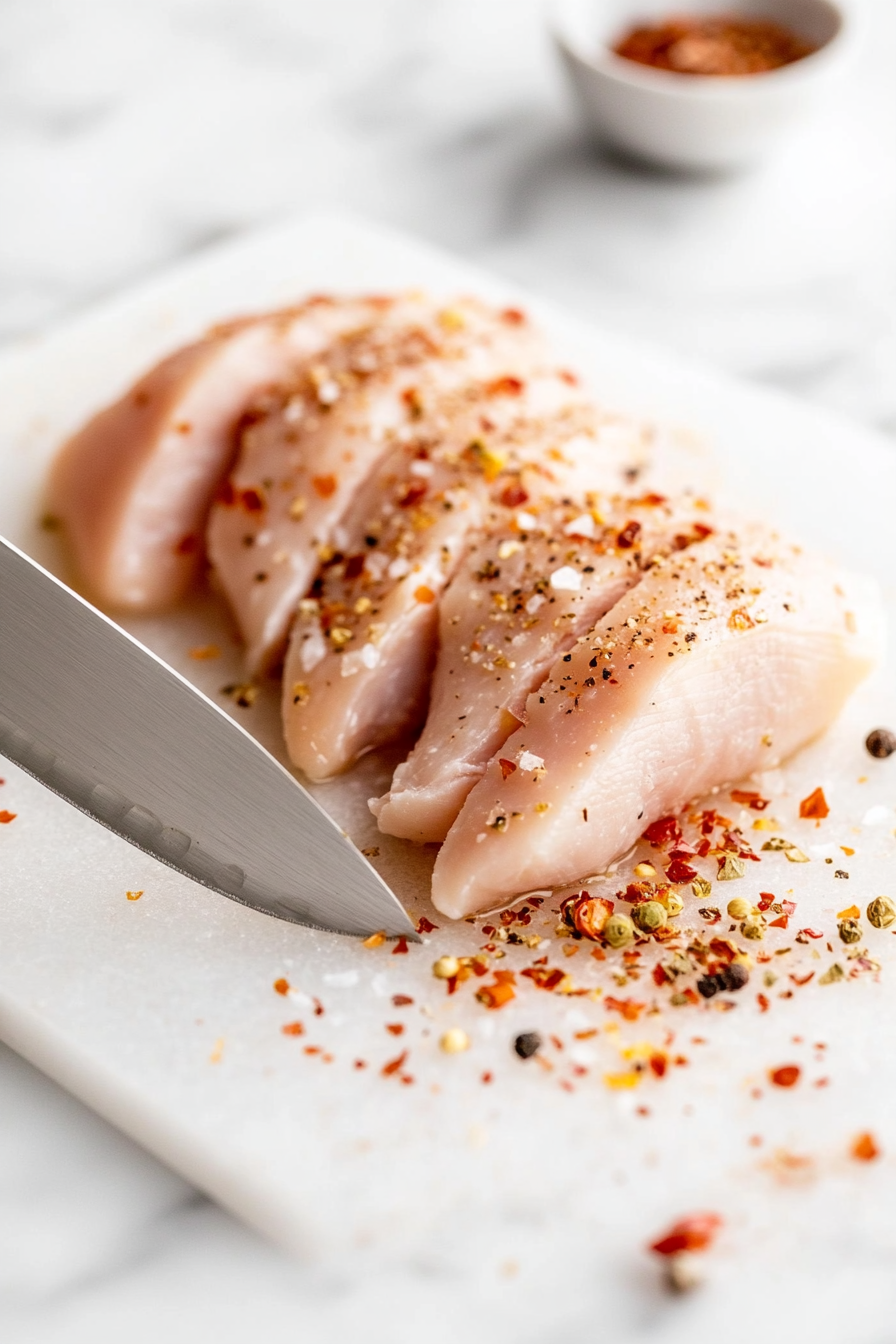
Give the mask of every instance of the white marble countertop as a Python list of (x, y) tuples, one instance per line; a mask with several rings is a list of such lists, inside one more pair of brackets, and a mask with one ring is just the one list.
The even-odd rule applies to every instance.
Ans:
[[(293, 0), (83, 0), (71, 6), (28, 0), (0, 11), (0, 338), (18, 339), (218, 239), (302, 209), (345, 207), (401, 226), (503, 272), (582, 314), (812, 397), (896, 435), (896, 85), (896, 10), (890, 0), (863, 0), (865, 33), (859, 65), (837, 104), (826, 109), (762, 170), (734, 180), (680, 180), (622, 167), (588, 149), (578, 131), (545, 34), (538, 0)], [(359, 1336), (402, 1344), (424, 1331), (439, 1341), (453, 1290), (450, 1278), (419, 1267), (370, 1283), (290, 1264), (4, 1049), (0, 1049), (0, 1337), (37, 1344), (111, 1340), (262, 1339), (284, 1333), (325, 1343)], [(478, 1330), (501, 1340), (502, 1291), (486, 1281), (464, 1287), (464, 1312), (477, 1311)], [(589, 1322), (563, 1320), (564, 1334), (585, 1338)]]

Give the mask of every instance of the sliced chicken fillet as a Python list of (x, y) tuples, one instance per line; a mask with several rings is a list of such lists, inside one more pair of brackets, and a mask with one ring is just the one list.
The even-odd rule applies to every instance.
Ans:
[(348, 335), (280, 392), (275, 404), (264, 408), (243, 433), (236, 467), (210, 514), (209, 554), (245, 639), (250, 670), (270, 667), (282, 653), (298, 600), (307, 592), (318, 566), (333, 553), (333, 534), (358, 489), (383, 457), (414, 432), (420, 404), (476, 379), (500, 376), (508, 367), (528, 369), (536, 358), (543, 360), (541, 340), (518, 313), (510, 317), (465, 299), (444, 310), (422, 300), (407, 299), (397, 304), (376, 323)]
[[(561, 488), (566, 478), (581, 470), (581, 458), (594, 459), (593, 411), (572, 398), (567, 378), (546, 370), (526, 380), (511, 376), (474, 384), (425, 402), (418, 396), (413, 439), (392, 453), (359, 490), (351, 509), (333, 533), (334, 561), (322, 567), (311, 598), (301, 600), (284, 672), (283, 701), (284, 728), (291, 760), (313, 778), (320, 779), (342, 770), (362, 754), (416, 727), (425, 712), (436, 645), (439, 596), (464, 553), (469, 532), (481, 525), (484, 511), (508, 521), (514, 512), (504, 500), (516, 504)], [(580, 444), (570, 454), (559, 450), (571, 436)], [(555, 453), (548, 470), (542, 460), (549, 449)]]
[(440, 651), (425, 730), (407, 761), (397, 768), (389, 794), (370, 803), (383, 832), (419, 841), (442, 841), (492, 757), (525, 718), (527, 696), (544, 680), (558, 656), (571, 649), (657, 559), (708, 535), (707, 513), (686, 498), (672, 502), (650, 493), (640, 499), (590, 496), (593, 507), (528, 504), (516, 514), (513, 527), (491, 532), (472, 549), (443, 597), (440, 615)]
[(880, 654), (883, 624), (879, 599), (872, 583), (840, 571), (762, 528), (747, 526), (696, 544), (652, 570), (611, 611), (527, 701), (527, 722), (508, 738), (499, 754), (513, 769), (494, 759), (467, 799), (438, 856), (433, 877), (433, 902), (441, 912), (454, 918), (501, 905), (523, 892), (561, 885), (604, 870), (655, 821), (712, 788), (775, 764), (826, 729)]
[(62, 447), (49, 476), (48, 509), (63, 522), (83, 585), (100, 605), (139, 611), (161, 609), (177, 601), (190, 586), (203, 552), (205, 519), (214, 494), (235, 450), (235, 428), (248, 403), (265, 387), (282, 379), (294, 367), (329, 346), (341, 330), (372, 321), (383, 303), (314, 299), (292, 310), (231, 323), (167, 357), (113, 405), (100, 412)]

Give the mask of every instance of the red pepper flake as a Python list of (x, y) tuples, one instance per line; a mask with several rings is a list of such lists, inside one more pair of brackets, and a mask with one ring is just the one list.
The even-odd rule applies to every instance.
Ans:
[(675, 1223), (660, 1239), (650, 1245), (649, 1249), (660, 1256), (672, 1256), (688, 1251), (700, 1251), (709, 1247), (722, 1226), (723, 1220), (719, 1215), (712, 1213), (699, 1213), (684, 1218)]
[(799, 987), (809, 983), (816, 973), (814, 971), (810, 971), (809, 973), (803, 976), (798, 976), (792, 973), (789, 976), (790, 980)]
[(439, 927), (433, 923), (425, 916), (421, 916), (416, 926), (416, 931), (419, 935), (437, 931)]
[(679, 844), (683, 838), (681, 827), (677, 819), (671, 815), (660, 819), (651, 824), (644, 832), (642, 838), (648, 841), (653, 847), (657, 848)]
[(320, 498), (329, 498), (335, 493), (337, 486), (337, 480), (334, 474), (328, 474), (312, 477), (312, 487)]
[(798, 1081), (802, 1072), (798, 1065), (785, 1065), (769, 1071), (769, 1079), (776, 1086), (784, 1088), (792, 1088)]
[(574, 1033), (574, 1038), (578, 1040), (588, 1040), (598, 1035), (598, 1028), (591, 1028), (583, 1030)]
[(797, 903), (789, 900), (783, 900), (781, 903), (783, 912), (790, 917), (795, 914), (797, 907)]
[(183, 556), (194, 554), (198, 549), (199, 544), (197, 537), (193, 534), (185, 534), (177, 543), (174, 548), (174, 554)]
[(391, 1024), (385, 1024), (385, 1028), (392, 1036), (400, 1036), (404, 1031), (404, 1024), (400, 1023), (395, 1023)]
[(667, 1067), (667, 1061), (664, 1055), (657, 1053), (651, 1055), (649, 1062), (649, 1066), (652, 1072), (659, 1078), (665, 1075)]
[(399, 506), (403, 508), (410, 508), (414, 507), (422, 501), (427, 492), (427, 484), (423, 481), (414, 481), (408, 485), (398, 500)]
[(304, 1048), (304, 1053), (309, 1056), (317, 1055), (322, 1053), (322, 1048), (314, 1045), (309, 1045)]
[(400, 936), (392, 950), (392, 955), (407, 954), (409, 950), (406, 937)]
[(303, 1035), (305, 1030), (303, 1024), (299, 1021), (294, 1021), (284, 1024), (281, 1028), (282, 1034), (289, 1036), (298, 1036)]
[(871, 1132), (863, 1132), (856, 1137), (851, 1146), (850, 1153), (855, 1160), (866, 1162), (874, 1160), (880, 1155), (880, 1149)]
[(486, 1085), (492, 1083), (493, 1079), (493, 1074), (489, 1071), (484, 1071), (481, 1076), (481, 1082)]
[(636, 520), (629, 520), (616, 537), (616, 544), (619, 549), (629, 549), (633, 547), (638, 537), (642, 530), (641, 524)]
[(345, 580), (354, 580), (360, 577), (364, 571), (366, 561), (366, 557), (362, 552), (349, 557), (345, 564), (344, 573)]
[(400, 1081), (403, 1085), (408, 1086), (413, 1084), (415, 1080), (413, 1076), (408, 1074), (402, 1074), (400, 1077)]
[(257, 489), (253, 487), (249, 487), (243, 489), (238, 492), (239, 501), (241, 505), (246, 511), (251, 513), (262, 512), (265, 508), (265, 502), (263, 494)]
[(766, 995), (762, 993), (757, 993), (757, 1000), (761, 1012), (764, 1013), (768, 1011), (770, 1007), (770, 1002)]
[(566, 369), (558, 370), (558, 375), (567, 385), (575, 387), (579, 385), (579, 379), (577, 375), (571, 371)]
[(408, 1056), (408, 1051), (404, 1050), (400, 1055), (386, 1063), (381, 1070), (382, 1077), (390, 1076), (398, 1072), (403, 1066)]
[(652, 976), (654, 983), (658, 986), (662, 986), (669, 982), (670, 978), (660, 963), (658, 963), (653, 967)]
[(476, 999), (490, 1010), (498, 1010), (515, 997), (515, 991), (511, 982), (497, 980), (497, 972), (495, 984), (482, 986), (476, 994)]
[(287, 979), (282, 976), (273, 982), (273, 989), (278, 994), (284, 996), (289, 992), (290, 985)]
[(604, 1000), (605, 1007), (611, 1011), (618, 1011), (626, 1021), (636, 1021), (647, 1005), (631, 999), (618, 999), (613, 996), (607, 996)]
[(521, 973), (524, 977), (531, 979), (538, 988), (550, 992), (556, 989), (562, 982), (568, 978), (566, 972), (559, 968), (552, 968), (537, 964), (524, 969)]
[(525, 313), (521, 309), (510, 307), (503, 310), (500, 315), (502, 321), (510, 325), (522, 325), (527, 321)]
[(665, 870), (667, 880), (674, 884), (683, 884), (694, 880), (698, 875), (697, 870), (680, 858), (675, 858)]
[(396, 1007), (401, 1007), (413, 1005), (414, 999), (410, 996), (403, 994), (396, 994), (392, 996), (392, 1004)]
[(504, 507), (512, 509), (518, 508), (528, 502), (529, 496), (527, 491), (518, 483), (514, 482), (509, 484), (504, 488), (499, 497), (499, 501)]
[(517, 765), (513, 762), (504, 758), (499, 758), (498, 764), (499, 764), (502, 774), (502, 779), (506, 780), (509, 776), (517, 770)]
[(730, 629), (738, 631), (746, 631), (755, 627), (755, 622), (744, 608), (734, 609), (729, 617), (727, 625)]
[(829, 808), (822, 788), (818, 787), (799, 803), (799, 814), (801, 818), (818, 819), (825, 819), (829, 814)]
[(325, 1010), (323, 1004), (317, 997), (313, 997), (313, 1012), (316, 1017), (320, 1017), (324, 1015)]
[(0, 810), (0, 824), (7, 824), (12, 822), (17, 816), (17, 814), (5, 809)]
[(782, 914), (781, 916), (769, 922), (769, 927), (786, 929), (788, 926), (788, 917)]
[(523, 392), (525, 384), (518, 378), (510, 375), (506, 375), (495, 379), (486, 385), (486, 392), (490, 395), (497, 395), (518, 396)]
[(434, 602), (436, 598), (435, 592), (428, 585), (420, 585), (414, 591), (414, 600), (421, 604), (428, 605)]
[(758, 907), (760, 911), (767, 911), (776, 899), (774, 893), (760, 892), (759, 896)]
[(800, 933), (814, 939), (821, 939), (825, 936), (823, 932), (812, 928), (807, 927), (800, 930)]
[(367, 1061), (360, 1059), (356, 1059), (353, 1066), (356, 1070), (360, 1070), (364, 1069), (368, 1067)]
[(732, 800), (748, 807), (753, 810), (762, 811), (766, 809), (769, 804), (769, 800), (763, 798), (758, 792), (745, 790), (736, 789), (731, 791), (731, 795)]

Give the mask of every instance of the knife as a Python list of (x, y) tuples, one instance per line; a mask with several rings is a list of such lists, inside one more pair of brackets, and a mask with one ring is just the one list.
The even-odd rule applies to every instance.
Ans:
[(0, 752), (70, 803), (145, 852), (209, 888), (264, 913), (299, 924), (356, 935), (378, 932), (417, 939), (411, 920), (391, 890), (335, 823), (289, 772), (246, 731), (177, 672), (8, 541), (0, 539)]

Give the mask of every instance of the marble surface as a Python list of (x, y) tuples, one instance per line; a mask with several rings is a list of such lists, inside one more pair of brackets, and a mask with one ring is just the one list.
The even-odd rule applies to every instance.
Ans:
[[(77, 6), (46, 0), (10, 0), (0, 15), (0, 336), (18, 340), (209, 243), (297, 210), (337, 205), (400, 225), (507, 274), (581, 314), (809, 396), (896, 435), (896, 170), (896, 85), (892, 73), (896, 12), (889, 0), (864, 0), (861, 60), (844, 92), (760, 171), (734, 180), (680, 180), (632, 169), (598, 156), (581, 140), (534, 0), (331, 0), (326, 6), (305, 0), (81, 0)], [(283, 1331), (325, 1343), (359, 1336), (398, 1343), (443, 1330), (456, 1288), (449, 1273), (420, 1265), (361, 1282), (350, 1272), (289, 1263), (8, 1052), (0, 1048), (0, 1335), (16, 1344), (171, 1338), (259, 1339)], [(497, 1340), (511, 1282), (486, 1276), (463, 1290), (464, 1313)], [(588, 1321), (563, 1319), (564, 1334), (592, 1338)]]

